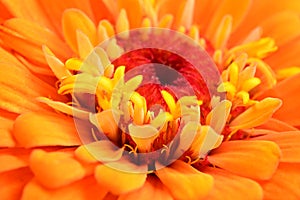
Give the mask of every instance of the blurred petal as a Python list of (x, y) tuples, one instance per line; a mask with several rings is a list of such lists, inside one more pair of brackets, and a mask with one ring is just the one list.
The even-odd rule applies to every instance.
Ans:
[(29, 154), (30, 156), (30, 150), (19, 148), (14, 148), (10, 149), (1, 149), (0, 152), (0, 164), (1, 162), (0, 169), (0, 173), (4, 172), (21, 168), (28, 166)]
[(27, 183), (33, 176), (32, 171), (27, 168), (21, 168), (19, 169), (18, 169), (2, 173), (0, 173), (0, 185), (1, 185), (0, 189), (0, 193), (1, 199), (14, 200), (20, 200), (23, 192), (23, 188)]

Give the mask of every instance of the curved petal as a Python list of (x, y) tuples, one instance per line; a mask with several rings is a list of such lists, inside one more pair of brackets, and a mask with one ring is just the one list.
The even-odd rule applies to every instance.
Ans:
[(261, 182), (261, 185), (264, 191), (264, 198), (267, 199), (300, 199), (300, 164), (281, 163), (278, 168), (278, 169), (274, 175), (270, 180), (265, 182)]
[[(100, 186), (105, 188), (110, 192), (117, 195), (123, 194), (140, 188), (143, 186), (146, 180), (147, 174), (143, 173), (136, 172), (136, 173), (131, 172), (121, 171), (112, 168), (106, 165), (100, 165), (96, 167), (95, 172), (95, 177)], [(112, 182), (112, 176), (114, 180)]]
[(38, 1), (34, 0), (29, 0), (25, 2), (24, 1), (14, 0), (2, 0), (1, 3), (3, 3), (13, 16), (16, 17), (34, 21), (48, 28), (53, 29), (52, 23), (49, 21), (48, 17), (40, 5)]
[(85, 171), (82, 165), (76, 160), (67, 152), (52, 152), (48, 153), (42, 150), (34, 150), (30, 157), (30, 167), (35, 176), (39, 183), (48, 188), (58, 188), (69, 184), (81, 179), (85, 176)]
[(73, 119), (60, 114), (46, 113), (27, 113), (19, 116), (16, 120), (13, 129), (13, 134), (17, 141), (20, 145), (26, 147), (49, 146), (74, 146), (82, 144), (76, 131)]
[(284, 132), (269, 134), (264, 136), (256, 137), (255, 136), (254, 140), (266, 140), (275, 142), (280, 148), (281, 152), (282, 152), (282, 156), (280, 160), (282, 162), (300, 163), (300, 131), (290, 131), (288, 132)]
[(208, 158), (209, 162), (221, 168), (238, 175), (249, 178), (261, 180), (265, 180), (270, 179), (276, 170), (279, 162), (281, 152), (278, 146), (274, 142), (266, 141), (231, 141), (227, 142), (224, 142), (218, 149), (214, 150)]
[(96, 45), (96, 29), (95, 25), (91, 20), (85, 13), (78, 9), (69, 9), (63, 12), (62, 21), (63, 33), (67, 43), (68, 43), (74, 52), (79, 53), (77, 41), (77, 35), (76, 31), (79, 30), (83, 33), (87, 35), (93, 45)]
[[(94, 19), (94, 18), (91, 6), (90, 1), (75, 0), (67, 0), (63, 1), (57, 0), (44, 0), (39, 2), (44, 11), (47, 15), (50, 21), (58, 32), (62, 34), (62, 26), (61, 21), (63, 13), (66, 9), (72, 8), (76, 8), (79, 9), (87, 15), (90, 19)], [(100, 4), (96, 5), (99, 6), (102, 4), (98, 5)]]
[(263, 199), (263, 193), (262, 189), (258, 183), (250, 179), (245, 178), (231, 174), (223, 170), (209, 167), (204, 169), (204, 172), (210, 174), (214, 179), (214, 187), (209, 196), (208, 199), (213, 200), (222, 200), (243, 199), (247, 199), (258, 200)]
[(298, 103), (300, 98), (300, 92), (299, 94), (300, 84), (300, 74), (291, 77), (279, 83), (273, 88), (264, 92), (259, 98), (263, 98), (267, 96), (270, 96), (275, 97), (281, 99), (283, 103), (281, 107), (277, 110), (273, 116), (275, 118), (294, 126), (299, 126), (300, 124), (300, 112), (296, 111), (300, 109), (300, 104)]
[(205, 198), (209, 193), (213, 187), (213, 178), (209, 175), (201, 172), (195, 169), (186, 163), (182, 161), (175, 161), (171, 166), (165, 167), (160, 169), (155, 172), (158, 177), (162, 182), (169, 190), (172, 195), (175, 199), (188, 199), (192, 200), (201, 199)]
[(154, 178), (148, 177), (148, 178), (144, 185), (139, 189), (120, 196), (118, 199), (119, 200), (135, 200), (139, 199), (148, 200), (173, 200), (172, 196), (170, 194), (166, 189), (164, 185), (160, 182)]
[(18, 148), (10, 148), (6, 149), (1, 149), (0, 152), (0, 164), (1, 162), (0, 169), (0, 173), (7, 171), (13, 170), (21, 168), (28, 166), (28, 162), (30, 153), (31, 151), (26, 149)]
[(258, 128), (267, 129), (265, 130), (279, 131), (277, 132), (284, 131), (297, 131), (298, 129), (280, 120), (274, 118), (270, 118), (267, 122), (257, 127)]
[(26, 168), (22, 168), (2, 173), (0, 173), (0, 185), (3, 187), (0, 187), (0, 193), (1, 199), (17, 200), (21, 199), (22, 192), (25, 185), (31, 178), (32, 180), (33, 175), (29, 168), (25, 167)]
[(88, 177), (84, 179), (76, 182), (67, 186), (58, 188), (59, 189), (49, 189), (42, 186), (36, 181), (34, 180), (30, 182), (25, 186), (22, 197), (22, 200), (29, 200), (36, 199), (51, 200), (55, 199), (64, 200), (70, 200), (70, 199), (74, 200), (99, 199), (99, 200), (103, 199), (107, 192), (104, 188), (98, 186), (97, 183), (93, 177)]
[[(13, 126), (14, 121), (15, 120), (0, 116), (0, 139), (1, 137), (0, 143), (0, 147), (14, 147), (15, 145), (15, 141), (11, 133)], [(1, 111), (1, 113), (4, 112), (6, 111)]]

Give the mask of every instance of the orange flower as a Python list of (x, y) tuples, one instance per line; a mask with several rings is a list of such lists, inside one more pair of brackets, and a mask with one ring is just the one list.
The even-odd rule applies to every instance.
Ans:
[[(0, 4), (0, 53), (1, 57), (0, 94), (0, 164), (1, 199), (204, 199), (300, 199), (300, 193), (300, 131), (300, 115), (298, 111), (300, 64), (297, 52), (300, 42), (300, 3), (296, 0), (285, 1), (233, 0), (182, 0), (175, 2), (170, 0), (66, 1), (47, 0), (39, 1), (2, 0)], [(195, 57), (201, 67), (211, 69), (208, 74), (201, 74), (191, 61), (172, 52), (176, 47), (187, 56)], [(152, 43), (156, 48), (133, 48)], [(215, 86), (215, 93), (211, 93), (209, 81)], [(222, 82), (218, 82), (215, 76), (219, 71)], [(143, 74), (134, 74), (136, 69)]]

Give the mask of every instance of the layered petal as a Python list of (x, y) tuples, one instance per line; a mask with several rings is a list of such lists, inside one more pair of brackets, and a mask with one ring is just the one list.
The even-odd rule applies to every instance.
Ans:
[(208, 198), (208, 199), (217, 200), (217, 199), (222, 200), (243, 199), (247, 199), (258, 200), (263, 198), (263, 193), (262, 189), (258, 183), (250, 179), (245, 178), (231, 174), (230, 173), (220, 169), (214, 168), (209, 167), (204, 169), (204, 172), (210, 174), (214, 179), (214, 186)]
[(29, 158), (30, 152), (31, 151), (26, 149), (20, 148), (12, 148), (8, 149), (1, 149), (0, 152), (0, 164), (1, 162), (0, 169), (0, 173), (4, 172), (21, 168), (29, 166), (28, 165)]
[(119, 200), (134, 200), (138, 199), (149, 200), (172, 200), (173, 198), (164, 185), (158, 180), (156, 178), (148, 177), (148, 178), (144, 185), (139, 189), (120, 196), (118, 199)]
[[(140, 188), (143, 186), (146, 180), (147, 174), (138, 172), (130, 172), (126, 171), (126, 167), (123, 171), (120, 171), (120, 169), (113, 168), (110, 166), (104, 165), (100, 165), (96, 167), (95, 172), (95, 177), (97, 181), (101, 186), (105, 188), (110, 192), (116, 195), (121, 195), (119, 194), (127, 193)], [(129, 163), (128, 165), (134, 165)], [(112, 180), (112, 176), (114, 180), (113, 182)]]
[(85, 171), (82, 165), (76, 160), (67, 152), (46, 152), (42, 150), (34, 150), (30, 157), (30, 167), (36, 178), (39, 183), (48, 188), (58, 188), (69, 184), (81, 179), (85, 176)]
[(287, 132), (283, 132), (270, 134), (253, 138), (256, 140), (263, 140), (272, 141), (276, 143), (280, 148), (282, 155), (280, 161), (283, 162), (300, 163), (300, 132), (298, 131), (289, 131)]
[(25, 186), (24, 191), (22, 195), (22, 200), (29, 200), (36, 199), (51, 200), (55, 199), (64, 200), (81, 200), (92, 199), (99, 200), (103, 199), (107, 192), (106, 190), (98, 185), (96, 181), (93, 177), (88, 177), (86, 178), (81, 180), (64, 187), (61, 187), (57, 189), (52, 189), (46, 188), (39, 184), (37, 181), (33, 180), (31, 181)]
[(22, 115), (21, 115), (16, 119), (13, 130), (13, 134), (17, 142), (22, 146), (26, 147), (49, 146), (71, 146), (80, 145), (81, 143), (75, 127), (73, 119), (65, 116), (61, 114), (47, 113), (27, 113)]
[(158, 177), (161, 181), (169, 190), (172, 195), (175, 199), (189, 199), (193, 200), (205, 198), (211, 190), (213, 186), (213, 178), (209, 175), (196, 170), (196, 169), (182, 161), (175, 161), (171, 166), (165, 167), (160, 169), (155, 172)]
[(300, 109), (300, 104), (296, 102), (298, 102), (300, 98), (300, 93), (298, 92), (300, 88), (300, 74), (293, 76), (279, 83), (274, 87), (271, 89), (264, 92), (259, 98), (264, 98), (262, 97), (268, 96), (275, 97), (281, 99), (283, 103), (279, 110), (275, 113), (273, 117), (289, 124), (295, 126), (299, 126), (300, 124), (300, 112), (295, 112)]
[(274, 175), (270, 180), (265, 182), (261, 182), (261, 185), (264, 191), (264, 198), (267, 199), (295, 199), (295, 200), (300, 198), (300, 173), (299, 168), (300, 170), (300, 165), (299, 163), (295, 164), (287, 163), (281, 163), (278, 168), (278, 169)]
[(220, 147), (212, 152), (208, 157), (209, 162), (221, 168), (238, 175), (249, 178), (262, 180), (266, 180), (270, 179), (276, 170), (278, 165), (281, 154), (279, 147), (274, 142), (266, 141), (229, 141), (223, 143)]
[(30, 179), (32, 179), (33, 175), (30, 169), (26, 167), (6, 172), (0, 173), (0, 185), (3, 187), (0, 187), (0, 193), (1, 199), (17, 200), (21, 199), (22, 194), (24, 186), (25, 186)]

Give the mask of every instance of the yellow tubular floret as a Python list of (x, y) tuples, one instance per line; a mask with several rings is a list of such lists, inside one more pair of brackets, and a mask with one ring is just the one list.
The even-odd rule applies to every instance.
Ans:
[(83, 63), (82, 61), (76, 58), (71, 58), (67, 60), (65, 64), (65, 67), (70, 70), (72, 70), (79, 71)]
[(170, 110), (170, 113), (173, 115), (177, 114), (176, 113), (176, 103), (172, 95), (166, 91), (164, 90), (162, 91), (161, 92), (161, 93)]

